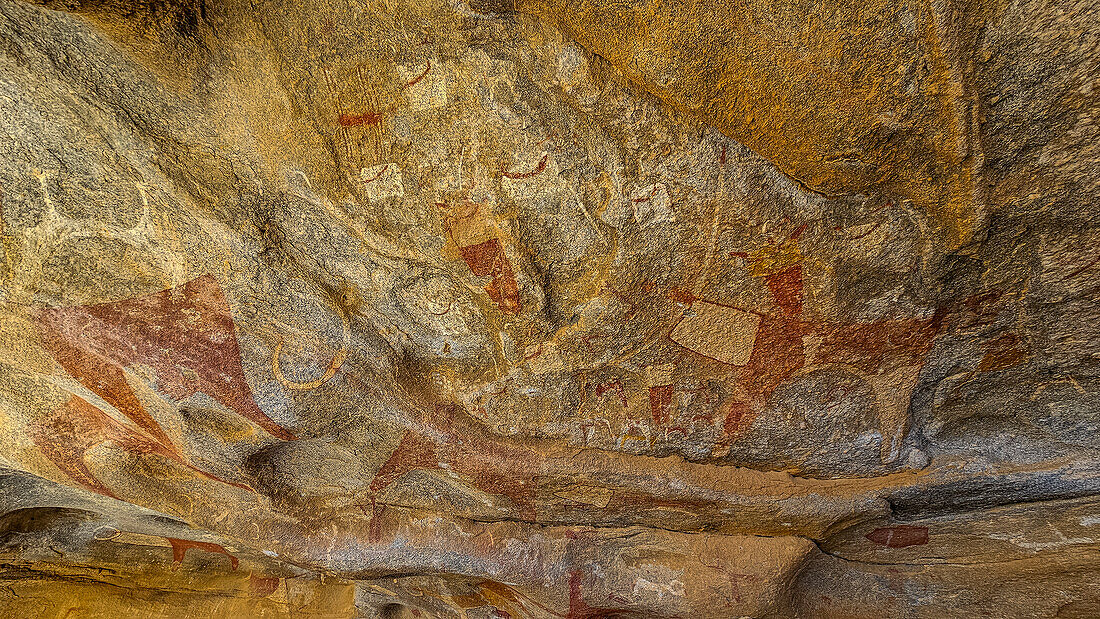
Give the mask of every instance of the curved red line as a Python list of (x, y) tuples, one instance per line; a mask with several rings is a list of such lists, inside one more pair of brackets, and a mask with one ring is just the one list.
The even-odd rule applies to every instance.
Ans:
[(453, 299), (449, 305), (448, 305), (447, 309), (442, 312), (438, 313), (434, 312), (429, 309), (428, 312), (429, 313), (436, 316), (441, 316), (446, 314), (450, 312), (455, 302)]
[(1100, 255), (1099, 255), (1087, 264), (1080, 268), (1076, 270), (1072, 273), (1066, 276), (1063, 280), (1067, 280), (1073, 278), (1087, 270), (1099, 262), (1100, 262)]
[(402, 88), (402, 90), (407, 89), (413, 86), (418, 83), (425, 78), (431, 69), (431, 63), (428, 59), (427, 66), (423, 73), (406, 83)]
[(370, 179), (364, 179), (363, 182), (366, 183), (372, 182), (376, 180), (382, 176), (387, 171), (390, 164), (385, 164), (382, 169), (377, 175)]
[(532, 171), (524, 173), (510, 173), (502, 170), (502, 175), (510, 179), (523, 179), (532, 177), (544, 171), (547, 168), (548, 154), (544, 154), (537, 167)]

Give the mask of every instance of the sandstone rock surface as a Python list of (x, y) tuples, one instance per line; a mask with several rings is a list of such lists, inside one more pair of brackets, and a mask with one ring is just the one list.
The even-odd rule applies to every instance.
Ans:
[(0, 0), (0, 615), (16, 617), (807, 617), (1100, 617), (1100, 130), (1100, 4), (1094, 0), (911, 1), (439, 0)]

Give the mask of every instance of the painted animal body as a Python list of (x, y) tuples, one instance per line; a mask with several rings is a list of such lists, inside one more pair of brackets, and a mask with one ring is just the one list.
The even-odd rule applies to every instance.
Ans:
[(89, 489), (113, 497), (114, 493), (94, 476), (84, 461), (85, 452), (97, 445), (108, 442), (133, 453), (161, 455), (214, 480), (250, 490), (247, 486), (222, 479), (190, 465), (171, 438), (146, 409), (126, 379), (124, 369), (139, 366), (151, 367), (157, 379), (156, 389), (168, 397), (179, 400), (203, 392), (283, 441), (297, 438), (268, 417), (255, 403), (242, 367), (235, 326), (221, 288), (209, 274), (175, 288), (140, 297), (102, 304), (44, 309), (38, 315), (39, 336), (44, 347), (70, 375), (137, 426), (126, 426), (84, 399), (75, 396), (29, 427), (33, 442), (68, 476)]
[(40, 313), (38, 321), (42, 344), (61, 365), (87, 388), (97, 394), (163, 443), (171, 446), (171, 441), (145, 410), (124, 378), (123, 369), (141, 364), (154, 369), (161, 393), (174, 399), (183, 399), (197, 392), (205, 393), (276, 437), (285, 440), (295, 440), (295, 436), (268, 417), (256, 404), (242, 368), (239, 346), (228, 304), (217, 281), (211, 275), (205, 275), (180, 286), (142, 297), (93, 305), (46, 309)]

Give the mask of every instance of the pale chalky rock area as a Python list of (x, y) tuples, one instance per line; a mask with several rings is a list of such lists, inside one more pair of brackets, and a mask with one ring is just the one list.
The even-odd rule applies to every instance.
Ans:
[(0, 0), (0, 617), (593, 619), (704, 618), (1100, 618), (1100, 4), (1097, 0), (823, 0), (139, 0)]

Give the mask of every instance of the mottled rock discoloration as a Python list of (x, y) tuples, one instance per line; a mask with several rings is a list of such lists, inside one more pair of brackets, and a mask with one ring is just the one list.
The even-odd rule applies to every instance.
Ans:
[(114, 615), (124, 606), (144, 616), (234, 616), (651, 617), (1093, 616), (1097, 472), (1098, 185), (1095, 2), (870, 3), (436, 2), (33, 2), (0, 1), (0, 458), (0, 612)]

